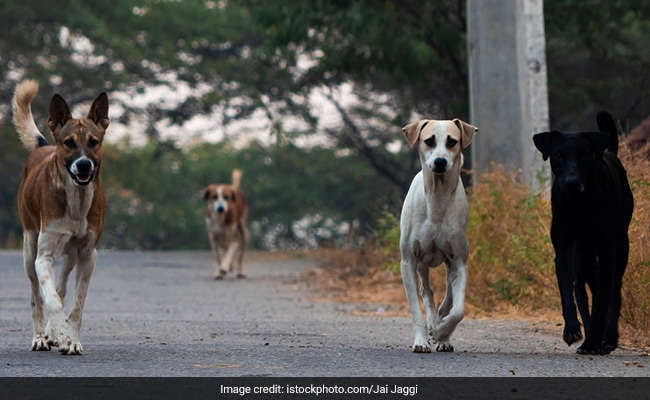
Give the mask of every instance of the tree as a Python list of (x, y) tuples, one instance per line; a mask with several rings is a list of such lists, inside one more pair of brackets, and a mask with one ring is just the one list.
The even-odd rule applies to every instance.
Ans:
[(589, 127), (596, 128), (595, 116), (598, 111), (607, 110), (621, 123), (623, 129), (628, 132), (650, 114), (650, 56), (646, 44), (650, 38), (650, 4), (648, 0), (614, 1), (546, 0), (544, 4), (547, 42), (547, 55), (549, 83), (550, 126), (554, 129), (583, 130)]

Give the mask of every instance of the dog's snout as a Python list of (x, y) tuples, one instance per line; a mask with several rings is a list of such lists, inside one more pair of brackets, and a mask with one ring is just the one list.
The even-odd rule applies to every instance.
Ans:
[(92, 171), (93, 165), (91, 161), (87, 159), (81, 159), (76, 162), (75, 165), (78, 174), (88, 174)]
[(225, 210), (224, 206), (222, 205), (218, 205), (218, 208), (217, 206), (216, 210), (218, 213), (223, 213)]
[(581, 180), (578, 176), (572, 175), (567, 177), (564, 180), (564, 184), (568, 189), (580, 192), (584, 191), (585, 187)]
[(434, 171), (437, 172), (444, 172), (447, 165), (447, 160), (444, 158), (439, 157), (434, 160)]

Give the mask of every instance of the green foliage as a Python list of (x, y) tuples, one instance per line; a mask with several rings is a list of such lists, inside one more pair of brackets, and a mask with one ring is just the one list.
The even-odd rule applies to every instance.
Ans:
[(624, 131), (628, 132), (647, 116), (650, 109), (650, 100), (647, 83), (650, 78), (650, 56), (646, 44), (650, 38), (650, 3), (646, 0), (546, 0), (544, 4), (549, 84), (549, 97), (551, 125), (557, 129), (575, 130), (594, 125), (593, 116), (602, 109), (609, 110), (620, 122)]
[(382, 269), (397, 272), (400, 270), (400, 225), (399, 216), (387, 210), (384, 210), (377, 219), (375, 232), (375, 236), (382, 249), (385, 261), (382, 265)]
[(17, 203), (17, 194), (21, 178), (25, 159), (26, 160), (28, 153), (23, 147), (13, 127), (6, 125), (0, 124), (0, 182), (3, 182), (0, 186), (0, 247), (7, 247), (12, 248), (17, 246), (22, 240), (22, 231), (18, 214)]

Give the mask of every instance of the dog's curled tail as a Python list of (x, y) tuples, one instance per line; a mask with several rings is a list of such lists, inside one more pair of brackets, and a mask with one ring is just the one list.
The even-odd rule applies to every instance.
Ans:
[(602, 111), (597, 114), (597, 124), (600, 131), (606, 133), (610, 133), (610, 141), (607, 150), (617, 155), (618, 147), (618, 130), (616, 126), (615, 122), (612, 116), (608, 112)]
[(20, 139), (25, 148), (31, 151), (36, 148), (47, 144), (47, 141), (41, 133), (35, 123), (31, 109), (31, 104), (37, 93), (39, 88), (38, 84), (35, 80), (26, 79), (17, 85), (14, 92), (14, 96), (12, 100), (13, 122), (19, 134)]
[(232, 172), (232, 186), (234, 186), (236, 188), (240, 188), (241, 179), (243, 172), (239, 169), (234, 169)]

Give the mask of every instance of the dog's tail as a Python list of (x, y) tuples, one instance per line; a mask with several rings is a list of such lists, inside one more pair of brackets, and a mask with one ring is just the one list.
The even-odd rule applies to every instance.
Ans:
[(610, 141), (607, 150), (617, 155), (618, 147), (618, 130), (616, 126), (615, 122), (612, 116), (608, 112), (602, 111), (597, 114), (597, 124), (600, 131), (606, 133), (610, 133)]
[(39, 86), (37, 82), (33, 80), (25, 79), (15, 89), (14, 96), (12, 100), (13, 122), (19, 134), (20, 139), (26, 149), (31, 151), (36, 148), (49, 144), (41, 133), (35, 123), (31, 109), (31, 104), (37, 93)]
[(232, 172), (232, 186), (234, 186), (236, 188), (240, 188), (241, 179), (243, 172), (239, 169), (234, 169)]

